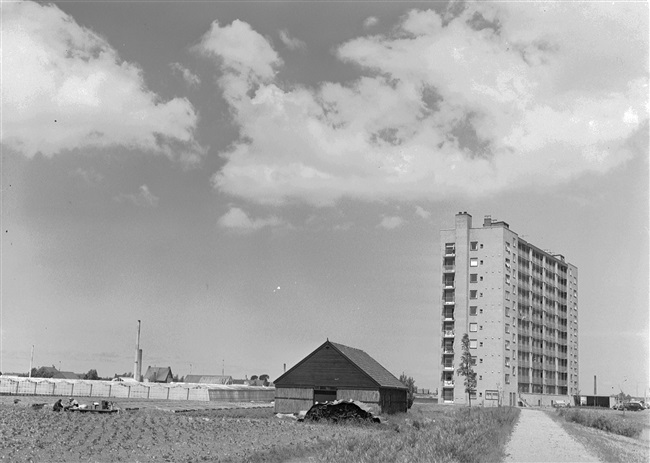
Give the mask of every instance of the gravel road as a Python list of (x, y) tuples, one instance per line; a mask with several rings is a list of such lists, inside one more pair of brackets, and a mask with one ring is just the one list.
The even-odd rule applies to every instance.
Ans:
[(517, 462), (546, 462), (550, 463), (563, 462), (600, 462), (600, 460), (588, 451), (585, 447), (570, 436), (556, 423), (542, 411), (524, 408), (521, 412), (519, 420), (506, 447), (506, 463)]

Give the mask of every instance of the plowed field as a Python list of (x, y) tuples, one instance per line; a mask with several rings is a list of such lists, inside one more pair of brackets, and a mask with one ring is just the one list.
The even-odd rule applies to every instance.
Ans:
[[(39, 402), (37, 397), (24, 398), (17, 404), (3, 396), (0, 405), (0, 461), (21, 462), (82, 462), (91, 461), (112, 462), (116, 461), (139, 462), (162, 461), (184, 462), (211, 461), (235, 462), (265, 460), (264, 456), (282, 448), (300, 446), (310, 446), (324, 440), (343, 438), (355, 433), (373, 432), (370, 428), (301, 423), (288, 419), (277, 419), (268, 404), (261, 408), (236, 408), (217, 410), (214, 403), (169, 403), (165, 401), (141, 403), (117, 403), (124, 408), (140, 404), (139, 410), (108, 414), (53, 412), (50, 403), (42, 409), (33, 409), (30, 403)], [(54, 402), (49, 398), (40, 398), (40, 402)]]

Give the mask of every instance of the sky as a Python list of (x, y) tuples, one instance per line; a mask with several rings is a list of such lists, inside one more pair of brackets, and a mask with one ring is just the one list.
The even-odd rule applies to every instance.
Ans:
[(563, 255), (579, 269), (580, 382), (583, 393), (592, 393), (595, 374), (600, 394), (623, 391), (643, 395), (649, 384), (648, 4), (644, 2), (212, 2), (2, 2), (2, 111), (0, 124), (2, 200), (0, 372), (27, 372), (34, 345), (34, 365), (111, 376), (133, 370), (137, 320), (142, 320), (143, 366), (170, 366), (175, 374), (280, 375), (328, 339), (366, 351), (396, 376), (405, 371), (422, 388), (436, 389), (439, 377), (441, 278), (439, 230), (453, 227), (456, 212), (468, 211), (480, 225), (485, 214), (504, 221), (527, 242)]

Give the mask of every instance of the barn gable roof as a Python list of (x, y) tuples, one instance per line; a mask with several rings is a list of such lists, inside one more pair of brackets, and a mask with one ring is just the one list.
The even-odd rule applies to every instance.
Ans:
[(149, 366), (144, 376), (144, 379), (153, 382), (166, 382), (169, 376), (173, 376), (170, 367), (153, 367)]
[(282, 379), (298, 368), (316, 353), (325, 348), (330, 347), (334, 349), (350, 363), (379, 387), (403, 389), (408, 388), (379, 363), (364, 351), (327, 340), (325, 343), (320, 346), (289, 370), (274, 381), (276, 385), (281, 385)]
[(375, 381), (380, 387), (397, 388), (407, 389), (405, 385), (378, 362), (365, 352), (361, 350), (340, 344), (327, 341), (347, 358)]

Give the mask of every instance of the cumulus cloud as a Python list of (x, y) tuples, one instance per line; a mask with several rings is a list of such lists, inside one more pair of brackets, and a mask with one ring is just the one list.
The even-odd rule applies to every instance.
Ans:
[(170, 144), (182, 145), (188, 156), (196, 155), (200, 151), (193, 140), (193, 132), (198, 117), (187, 99), (176, 98), (164, 103), (156, 94), (147, 90), (140, 70), (136, 65), (119, 60), (116, 51), (101, 37), (80, 25), (54, 5), (42, 5), (31, 1), (2, 4), (3, 58), (4, 71), (2, 84), (3, 130), (2, 143), (31, 157), (38, 152), (50, 157), (60, 151), (83, 147), (101, 147), (121, 145), (155, 151), (164, 151), (171, 155)]
[(127, 202), (131, 203), (136, 206), (141, 207), (155, 207), (158, 205), (159, 199), (158, 197), (151, 193), (147, 185), (141, 185), (139, 188), (138, 193), (134, 194), (121, 194), (115, 197), (115, 200), (119, 202)]
[(378, 24), (378, 18), (374, 17), (375, 16), (371, 16), (367, 18), (366, 18), (363, 23), (363, 27), (367, 29), (372, 27)]
[(634, 156), (625, 141), (640, 130), (647, 130), (648, 110), (648, 17), (642, 4), (564, 3), (473, 3), (444, 19), (433, 11), (411, 10), (390, 34), (361, 37), (342, 44), (336, 52), (342, 61), (356, 64), (364, 74), (352, 83), (323, 82), (318, 88), (288, 87), (275, 80), (276, 69), (283, 64), (269, 42), (245, 23), (237, 21), (226, 27), (214, 23), (199, 45), (205, 55), (216, 56), (224, 74), (219, 82), (243, 136), (224, 155), (227, 163), (212, 179), (217, 189), (255, 202), (278, 204), (297, 200), (319, 205), (332, 205), (343, 196), (370, 201), (388, 199), (431, 199), (454, 195), (480, 196), (532, 184), (552, 186), (588, 172), (604, 172)]
[(390, 230), (400, 227), (404, 224), (404, 220), (397, 216), (384, 216), (378, 227), (384, 228)]
[(232, 207), (218, 220), (219, 225), (223, 228), (229, 229), (242, 232), (249, 232), (263, 228), (277, 226), (282, 224), (282, 222), (279, 218), (272, 216), (265, 218), (252, 219), (247, 213), (240, 208)]
[(416, 215), (425, 220), (430, 218), (431, 214), (432, 213), (424, 209), (420, 206), (416, 206), (416, 207), (415, 211)]
[(199, 85), (201, 81), (199, 77), (195, 74), (190, 71), (190, 70), (179, 63), (175, 62), (170, 64), (171, 69), (182, 77), (186, 84), (191, 87), (195, 87)]
[(289, 32), (286, 30), (280, 30), (279, 35), (281, 40), (288, 49), (293, 50), (302, 50), (306, 49), (306, 43), (303, 41), (296, 38), (290, 36)]

